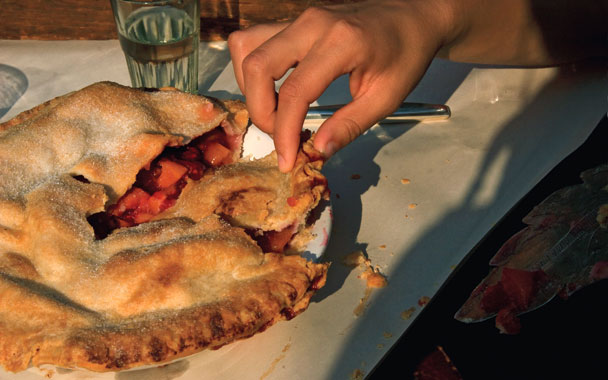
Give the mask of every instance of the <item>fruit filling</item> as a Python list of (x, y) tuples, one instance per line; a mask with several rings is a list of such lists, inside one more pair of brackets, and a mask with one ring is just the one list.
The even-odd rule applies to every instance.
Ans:
[(282, 253), (285, 249), (285, 248), (291, 240), (296, 231), (295, 224), (279, 231), (262, 231), (256, 230), (252, 231), (248, 231), (250, 235), (259, 245), (263, 252), (273, 252)]
[[(185, 146), (175, 147), (168, 147), (155, 159), (148, 165), (140, 170), (132, 187), (114, 204), (109, 206), (106, 211), (95, 213), (87, 218), (93, 228), (97, 239), (103, 239), (116, 229), (126, 227), (130, 227), (150, 221), (157, 215), (174, 205), (189, 179), (195, 181), (201, 179), (208, 168), (216, 168), (233, 162), (233, 150), (240, 145), (238, 141), (234, 140), (224, 132), (223, 128), (219, 127), (195, 139)], [(295, 233), (295, 226), (290, 226), (280, 231), (270, 231), (252, 230), (248, 231), (264, 252), (283, 252)], [(291, 197), (287, 200), (291, 207), (295, 205), (296, 200)], [(76, 180), (85, 181), (85, 177), (75, 176)]]
[(207, 169), (221, 166), (233, 162), (233, 148), (239, 144), (226, 135), (222, 128), (219, 127), (191, 141), (188, 145), (177, 147), (168, 147), (154, 160), (137, 174), (135, 183), (116, 203), (108, 207), (106, 211), (97, 213), (89, 216), (88, 221), (93, 227), (97, 239), (103, 239), (115, 229), (123, 227), (129, 227), (150, 221), (154, 217), (175, 204), (188, 179), (199, 180)]

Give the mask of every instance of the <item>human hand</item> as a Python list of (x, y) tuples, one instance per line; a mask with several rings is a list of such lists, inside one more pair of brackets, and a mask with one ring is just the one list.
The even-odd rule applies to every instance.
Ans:
[[(252, 123), (273, 136), (280, 170), (287, 171), (293, 167), (299, 144), (299, 136), (308, 108), (337, 77), (349, 73), (349, 84), (352, 100), (321, 125), (315, 137), (314, 147), (328, 157), (353, 140), (378, 121), (395, 110), (421, 78), (439, 48), (446, 33), (441, 10), (435, 0), (389, 1), (384, 0), (308, 9), (291, 24), (278, 24), (260, 25), (231, 34), (228, 41), (238, 85), (245, 96)], [(277, 95), (275, 91), (275, 81), (283, 77), (290, 68), (295, 68), (281, 85)]]
[[(584, 0), (581, 6), (579, 2), (535, 0), (378, 0), (308, 9), (291, 24), (259, 25), (230, 35), (228, 42), (232, 57), (237, 81), (244, 95), (253, 123), (273, 136), (281, 170), (286, 172), (292, 168), (298, 148), (298, 138), (308, 106), (320, 96), (333, 80), (344, 74), (349, 74), (351, 101), (322, 124), (315, 137), (314, 146), (328, 157), (354, 139), (379, 120), (393, 111), (416, 85), (435, 55), (452, 60), (490, 64), (507, 64), (537, 66), (550, 65), (598, 56), (608, 57), (605, 41), (608, 25), (603, 19), (608, 0)], [(283, 77), (291, 67), (295, 67), (281, 86), (277, 96), (274, 82)], [(581, 22), (562, 23), (571, 19)]]

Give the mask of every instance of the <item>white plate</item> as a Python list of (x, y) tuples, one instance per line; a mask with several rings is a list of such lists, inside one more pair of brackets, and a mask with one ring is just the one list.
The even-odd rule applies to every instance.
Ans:
[[(330, 201), (326, 201), (319, 205), (318, 216), (313, 226), (312, 233), (314, 237), (308, 244), (302, 256), (310, 260), (315, 261), (319, 260), (326, 248), (331, 231), (332, 221), (332, 210)], [(243, 156), (255, 159), (261, 158), (271, 153), (274, 149), (274, 144), (270, 136), (258, 129), (255, 125), (251, 125), (244, 137), (243, 148)]]

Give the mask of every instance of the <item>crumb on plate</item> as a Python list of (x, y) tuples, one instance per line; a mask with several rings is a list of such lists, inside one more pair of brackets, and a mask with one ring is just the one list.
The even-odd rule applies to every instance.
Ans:
[(405, 310), (401, 312), (400, 317), (404, 320), (409, 320), (412, 316), (415, 311), (415, 307), (410, 307), (410, 308)]
[(427, 305), (430, 300), (430, 297), (426, 296), (422, 296), (418, 301), (418, 305), (421, 306)]
[(357, 250), (357, 251), (352, 252), (343, 257), (342, 262), (343, 264), (347, 266), (354, 267), (364, 264), (369, 265), (370, 261), (369, 260), (361, 250)]
[(365, 374), (362, 370), (357, 368), (350, 374), (350, 379), (353, 380), (363, 380), (365, 376)]
[(366, 280), (366, 286), (369, 288), (382, 288), (387, 285), (387, 281), (384, 275), (381, 274), (378, 270), (373, 268), (370, 265), (359, 277)]

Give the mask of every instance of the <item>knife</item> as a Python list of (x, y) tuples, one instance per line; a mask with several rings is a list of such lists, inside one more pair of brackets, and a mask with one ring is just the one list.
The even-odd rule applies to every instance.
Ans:
[[(451, 110), (447, 105), (437, 104), (404, 102), (397, 110), (377, 123), (394, 124), (409, 121), (436, 121), (448, 119), (451, 115)], [(331, 116), (339, 109), (345, 105), (332, 105), (316, 106), (310, 107), (306, 115), (305, 121), (315, 121), (327, 119)]]

